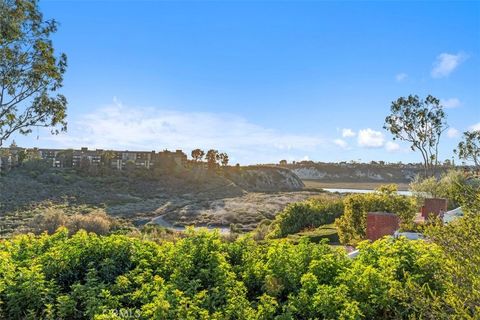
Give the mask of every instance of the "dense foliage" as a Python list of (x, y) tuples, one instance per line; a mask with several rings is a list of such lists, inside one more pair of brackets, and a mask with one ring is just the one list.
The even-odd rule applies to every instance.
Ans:
[(355, 244), (364, 239), (366, 235), (366, 217), (368, 212), (387, 212), (396, 214), (399, 218), (401, 227), (405, 228), (409, 228), (411, 224), (417, 208), (416, 201), (411, 197), (397, 195), (396, 185), (387, 185), (377, 189), (375, 193), (359, 194), (355, 194), (348, 196), (344, 199), (344, 214), (335, 221), (338, 231), (339, 237), (341, 242), (347, 244)]
[(0, 146), (14, 133), (29, 134), (34, 127), (52, 127), (52, 133), (57, 133), (61, 130), (66, 130), (66, 113), (67, 99), (62, 95), (57, 93), (63, 84), (63, 76), (66, 71), (67, 59), (65, 54), (56, 55), (51, 39), (57, 28), (58, 23), (54, 20), (45, 20), (39, 10), (38, 1), (34, 0), (1, 0), (0, 5)]
[(460, 206), (471, 207), (475, 201), (476, 194), (480, 193), (480, 179), (472, 177), (459, 170), (450, 170), (439, 178), (433, 177), (423, 179), (417, 176), (415, 180), (410, 185), (410, 189), (419, 201), (420, 204), (424, 198), (431, 197), (446, 198), (448, 201), (449, 208), (452, 209)]
[(445, 303), (453, 314), (457, 314), (458, 318), (467, 319), (480, 315), (480, 216), (476, 210), (476, 214), (470, 213), (464, 218), (444, 226), (440, 224), (434, 225), (427, 229), (427, 235), (442, 247), (446, 256), (445, 262), (443, 266), (445, 270), (445, 274), (448, 279), (446, 287)]
[(339, 319), (402, 319), (421, 317), (426, 310), (425, 303), (435, 297), (442, 297), (445, 291), (442, 274), (442, 250), (433, 243), (386, 239), (371, 244), (361, 243), (361, 255), (355, 260), (348, 259), (343, 251), (324, 244), (313, 244), (302, 241), (297, 246), (280, 239), (260, 245), (247, 237), (231, 243), (221, 241), (217, 233), (203, 231), (192, 233), (175, 243), (166, 241), (160, 244), (119, 235), (105, 237), (80, 232), (69, 238), (67, 229), (61, 229), (53, 235), (23, 235), (0, 243), (0, 318), (17, 319), (31, 318), (58, 319), (81, 319), (85, 318), (108, 319), (131, 318), (152, 319), (308, 319), (316, 318)]
[(472, 131), (467, 131), (463, 133), (463, 141), (459, 142), (458, 147), (454, 151), (458, 156), (461, 159), (468, 161), (472, 161), (475, 165), (477, 169), (480, 169), (480, 130), (474, 130)]
[(306, 228), (313, 228), (332, 223), (343, 213), (343, 203), (341, 199), (329, 197), (317, 197), (306, 201), (289, 204), (285, 209), (276, 216), (270, 227), (271, 233), (268, 235), (273, 238), (284, 237), (287, 235), (296, 233)]

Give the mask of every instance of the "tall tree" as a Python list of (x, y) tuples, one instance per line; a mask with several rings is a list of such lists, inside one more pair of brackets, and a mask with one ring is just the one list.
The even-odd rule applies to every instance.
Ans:
[(441, 135), (448, 127), (446, 120), (446, 115), (438, 98), (428, 95), (425, 99), (421, 99), (416, 95), (410, 95), (407, 97), (401, 97), (391, 103), (391, 114), (385, 118), (385, 122), (384, 129), (388, 130), (393, 134), (394, 138), (409, 142), (412, 151), (419, 150), (422, 156), (425, 176), (429, 176), (433, 174), (435, 168), (438, 164), (438, 148)]
[(480, 169), (480, 130), (476, 130), (474, 131), (468, 131), (463, 133), (463, 140), (459, 143), (457, 148), (454, 151), (460, 159), (468, 161), (473, 161), (477, 169)]
[(220, 162), (224, 167), (228, 165), (229, 161), (229, 158), (227, 153), (220, 153), (219, 156)]
[(194, 149), (193, 151), (192, 149), (191, 155), (194, 160), (197, 161), (197, 162), (202, 160), (205, 154), (205, 152), (203, 150), (199, 149)]
[(65, 54), (56, 55), (50, 37), (57, 29), (57, 22), (53, 20), (44, 20), (38, 7), (38, 0), (0, 0), (0, 145), (14, 133), (27, 134), (31, 132), (33, 127), (50, 127), (53, 134), (66, 130), (66, 111), (67, 101), (65, 97), (57, 92), (62, 86), (64, 73), (66, 69), (67, 59)]
[(208, 166), (209, 169), (213, 169), (217, 167), (217, 162), (219, 159), (219, 154), (218, 150), (210, 149), (206, 154), (206, 158)]

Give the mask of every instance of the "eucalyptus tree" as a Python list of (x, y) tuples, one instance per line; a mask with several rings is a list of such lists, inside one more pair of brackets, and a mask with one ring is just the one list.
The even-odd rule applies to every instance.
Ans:
[(217, 168), (218, 164), (217, 162), (220, 158), (218, 150), (213, 149), (209, 149), (211, 150), (208, 150), (205, 156), (208, 166), (209, 169), (212, 169)]
[(228, 154), (224, 152), (225, 153), (220, 153), (219, 156), (220, 164), (221, 162), (222, 166), (226, 167), (227, 166), (229, 162), (229, 158)]
[(468, 161), (473, 161), (475, 165), (476, 169), (480, 169), (480, 130), (476, 130), (472, 131), (467, 131), (463, 133), (463, 141), (459, 142), (458, 147), (454, 151), (460, 159)]
[(192, 158), (197, 162), (201, 161), (203, 158), (205, 154), (206, 153), (202, 150), (198, 148), (193, 150), (192, 149), (191, 154)]
[(410, 148), (414, 151), (419, 151), (422, 156), (425, 176), (430, 176), (434, 174), (434, 170), (438, 164), (438, 149), (441, 135), (448, 127), (445, 113), (439, 99), (429, 95), (424, 100), (415, 95), (410, 95), (407, 97), (401, 97), (391, 103), (391, 114), (385, 118), (384, 128), (392, 133), (395, 139), (403, 140), (410, 143)]
[(0, 0), (0, 147), (13, 133), (28, 134), (36, 127), (49, 127), (53, 135), (66, 130), (66, 113), (67, 101), (64, 95), (57, 93), (63, 84), (63, 76), (66, 70), (67, 58), (65, 54), (56, 54), (52, 42), (51, 37), (57, 30), (58, 23), (54, 20), (45, 20), (38, 6), (38, 0)]

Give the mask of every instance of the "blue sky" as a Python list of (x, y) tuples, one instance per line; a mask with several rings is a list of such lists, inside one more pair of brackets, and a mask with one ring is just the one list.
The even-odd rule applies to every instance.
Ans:
[(215, 148), (229, 153), (233, 162), (244, 164), (288, 160), (340, 161), (351, 160), (420, 161), (420, 155), (408, 151), (408, 145), (392, 141), (390, 134), (382, 129), (384, 119), (388, 114), (391, 101), (411, 93), (437, 96), (446, 104), (450, 131), (442, 137), (440, 158), (449, 159), (462, 131), (480, 126), (480, 2), (379, 2), (292, 2), (216, 1), (212, 2), (108, 1), (44, 1), (39, 2), (46, 18), (54, 18), (62, 24), (54, 38), (55, 47), (68, 55), (69, 65), (62, 91), (69, 100), (69, 133), (53, 137), (44, 131), (15, 139), (19, 145), (46, 147), (80, 147), (153, 150), (172, 149)]

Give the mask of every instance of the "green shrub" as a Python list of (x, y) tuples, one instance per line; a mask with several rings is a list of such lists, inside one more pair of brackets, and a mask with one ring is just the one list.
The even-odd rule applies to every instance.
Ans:
[(338, 233), (334, 224), (330, 224), (328, 225), (324, 225), (320, 227), (312, 229), (307, 229), (295, 234), (287, 236), (287, 238), (296, 242), (297, 242), (303, 238), (308, 238), (309, 241), (313, 243), (319, 243), (322, 241), (327, 240), (327, 243), (334, 244), (338, 244), (339, 240)]
[[(480, 209), (465, 208), (473, 212), (468, 214), (463, 218), (455, 220), (447, 225), (437, 224), (431, 225), (426, 228), (426, 233), (432, 241), (438, 244), (443, 250), (446, 257), (442, 264), (442, 268), (450, 281), (446, 282), (446, 293), (442, 300), (442, 304), (447, 305), (449, 309), (463, 319), (477, 319), (480, 312)], [(433, 318), (440, 318), (442, 310), (434, 310)]]
[(259, 241), (264, 240), (267, 236), (270, 231), (272, 221), (267, 219), (265, 219), (260, 222), (252, 233), (252, 236), (254, 240)]
[(22, 171), (27, 173), (30, 177), (37, 177), (49, 170), (52, 166), (50, 161), (41, 159), (34, 158), (36, 159), (30, 159), (26, 161), (23, 162), (21, 168)]
[(307, 228), (315, 228), (327, 224), (333, 223), (343, 212), (343, 203), (341, 199), (333, 198), (315, 198), (306, 201), (290, 204), (281, 212), (276, 216), (270, 227), (271, 232), (267, 237), (274, 238), (278, 238), (293, 234)]
[(434, 177), (423, 179), (418, 175), (410, 185), (410, 189), (421, 204), (426, 197), (436, 197), (448, 199), (448, 205), (451, 210), (460, 206), (471, 206), (475, 201), (475, 195), (480, 193), (480, 179), (471, 177), (459, 170), (450, 170), (438, 179)]
[(399, 218), (401, 227), (409, 230), (412, 226), (412, 220), (417, 210), (417, 205), (414, 198), (400, 195), (397, 195), (396, 185), (382, 186), (375, 193), (357, 194), (347, 196), (344, 200), (344, 214), (335, 221), (339, 236), (341, 242), (345, 244), (355, 244), (365, 239), (366, 233), (366, 217), (368, 212), (387, 212), (396, 214)]
[[(461, 279), (452, 279), (444, 266), (450, 257), (439, 245), (430, 242), (385, 238), (372, 243), (364, 242), (359, 245), (360, 255), (354, 260), (347, 258), (344, 251), (324, 244), (313, 244), (303, 240), (295, 245), (283, 239), (266, 241), (262, 245), (247, 237), (242, 237), (233, 242), (222, 242), (218, 232), (198, 231), (189, 230), (185, 238), (172, 242), (156, 243), (120, 235), (100, 236), (82, 231), (70, 236), (68, 230), (60, 228), (54, 235), (22, 235), (0, 242), (0, 319), (118, 319), (128, 317), (142, 319), (411, 319), (473, 318), (472, 314), (452, 307), (451, 286)], [(467, 307), (478, 305), (477, 301), (460, 294), (458, 302), (467, 299)], [(469, 222), (458, 229), (459, 234), (472, 226), (478, 229), (478, 223)], [(478, 233), (473, 233), (468, 240), (476, 244), (479, 238)], [(471, 283), (466, 282), (463, 294)], [(454, 256), (461, 260), (461, 252)]]

